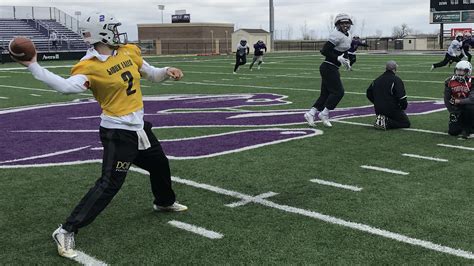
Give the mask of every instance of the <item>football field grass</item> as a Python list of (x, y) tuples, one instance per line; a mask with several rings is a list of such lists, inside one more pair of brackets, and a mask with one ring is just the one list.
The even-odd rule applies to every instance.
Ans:
[[(442, 55), (359, 55), (353, 71), (340, 70), (345, 92), (332, 128), (324, 128), (320, 123), (311, 131), (302, 116), (319, 95), (320, 79), (319, 68), (322, 58), (318, 53), (275, 53), (266, 55), (262, 69), (249, 71), (248, 64), (233, 75), (234, 56), (195, 57), (191, 56), (166, 56), (145, 58), (151, 65), (180, 67), (186, 75), (181, 82), (168, 81), (158, 84), (142, 80), (146, 119), (156, 118), (154, 133), (162, 142), (170, 162), (177, 200), (190, 208), (184, 213), (157, 213), (152, 210), (153, 199), (147, 174), (137, 168), (131, 169), (121, 190), (98, 218), (76, 235), (76, 248), (81, 251), (81, 263), (132, 264), (183, 264), (214, 265), (237, 264), (429, 264), (472, 265), (474, 261), (474, 192), (473, 173), (474, 139), (463, 140), (447, 135), (448, 113), (441, 105), (445, 80), (453, 71), (446, 67), (430, 71), (431, 64), (442, 59)], [(78, 262), (58, 257), (51, 235), (101, 174), (100, 149), (72, 143), (83, 138), (98, 138), (99, 119), (94, 117), (92, 123), (84, 117), (100, 114), (90, 92), (77, 95), (61, 95), (33, 78), (29, 72), (17, 64), (0, 64), (0, 126), (2, 158), (0, 162), (0, 264), (74, 265)], [(370, 107), (358, 112), (371, 104), (364, 94), (370, 82), (382, 73), (387, 60), (396, 60), (408, 95), (409, 105), (430, 103), (437, 107), (409, 115), (412, 125), (410, 130), (377, 131), (372, 126), (375, 119)], [(67, 77), (74, 62), (40, 62), (54, 73)], [(72, 128), (70, 132), (54, 121), (63, 117)], [(60, 108), (73, 106), (84, 106), (79, 113)], [(278, 140), (271, 139), (272, 132), (278, 132)], [(184, 229), (176, 226), (183, 223), (187, 225)], [(58, 159), (66, 153), (71, 156)], [(56, 149), (55, 143), (63, 143)]]

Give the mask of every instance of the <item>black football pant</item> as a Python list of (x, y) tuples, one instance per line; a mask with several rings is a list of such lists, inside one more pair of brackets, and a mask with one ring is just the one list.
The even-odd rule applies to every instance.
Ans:
[(236, 72), (239, 67), (239, 66), (244, 65), (245, 65), (247, 61), (246, 56), (246, 55), (241, 56), (238, 54), (236, 54), (236, 63), (234, 68), (234, 72)]
[(322, 111), (325, 107), (331, 110), (335, 109), (338, 103), (340, 102), (344, 95), (344, 89), (340, 77), (339, 69), (337, 66), (327, 63), (323, 62), (320, 66), (321, 84), (321, 89), (319, 97), (313, 105), (318, 111)]
[(451, 136), (456, 136), (460, 134), (464, 131), (464, 134), (468, 135), (474, 132), (472, 131), (474, 126), (474, 105), (461, 105), (457, 111), (450, 113), (448, 128), (448, 134), (453, 135)]
[(150, 142), (151, 147), (146, 150), (138, 150), (138, 137), (136, 131), (131, 131), (119, 129), (112, 129), (100, 128), (100, 136), (103, 147), (104, 147), (102, 169), (102, 174), (95, 184), (81, 200), (67, 219), (62, 228), (70, 232), (76, 232), (81, 228), (93, 222), (94, 220), (110, 202), (120, 189), (125, 180), (129, 167), (133, 164), (150, 172), (150, 176), (151, 186), (154, 197), (154, 204), (161, 206), (167, 206), (172, 205), (175, 201), (175, 195), (172, 189), (169, 162), (159, 142), (152, 132), (152, 124), (146, 121), (144, 128)]
[(386, 128), (387, 129), (388, 129), (409, 128), (411, 125), (408, 117), (404, 111), (402, 110), (377, 110), (376, 113), (378, 115), (380, 114), (385, 116), (386, 118), (385, 122)]
[(445, 57), (441, 62), (433, 64), (434, 68), (442, 67), (447, 65), (449, 63), (462, 61), (461, 60), (462, 56), (461, 58), (457, 57), (454, 57), (446, 53), (445, 56)]

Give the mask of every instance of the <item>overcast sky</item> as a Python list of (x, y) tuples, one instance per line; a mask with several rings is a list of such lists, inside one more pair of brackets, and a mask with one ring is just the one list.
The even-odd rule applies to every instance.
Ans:
[[(363, 37), (380, 33), (384, 36), (390, 36), (394, 26), (398, 26), (405, 22), (411, 29), (421, 33), (434, 33), (439, 31), (439, 24), (429, 24), (429, 0), (399, 0), (395, 1), (383, 0), (274, 0), (276, 38), (287, 38), (289, 34), (294, 39), (302, 36), (302, 28), (306, 23), (308, 31), (311, 30), (313, 35), (317, 37), (327, 37), (330, 18), (341, 12), (347, 13), (353, 17), (355, 23), (353, 32)], [(106, 11), (115, 15), (125, 25), (120, 29), (127, 32), (130, 40), (137, 40), (137, 23), (161, 23), (161, 13), (158, 9), (158, 5), (165, 5), (164, 16), (164, 23), (170, 23), (172, 14), (177, 10), (185, 9), (191, 16), (191, 22), (206, 22), (233, 23), (237, 28), (256, 28), (269, 29), (269, 0), (239, 0), (235, 1), (219, 0), (157, 0), (80, 0), (75, 1), (65, 0), (2, 0), (0, 5), (37, 6), (54, 6), (72, 15), (77, 11), (81, 11), (83, 15), (93, 11)], [(471, 26), (460, 24), (445, 25), (445, 28)]]

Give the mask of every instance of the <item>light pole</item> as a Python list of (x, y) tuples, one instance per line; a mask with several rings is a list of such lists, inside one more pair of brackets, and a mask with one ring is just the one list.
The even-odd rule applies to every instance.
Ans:
[(163, 25), (163, 11), (165, 8), (165, 6), (163, 5), (158, 5), (158, 9), (161, 10), (161, 21)]

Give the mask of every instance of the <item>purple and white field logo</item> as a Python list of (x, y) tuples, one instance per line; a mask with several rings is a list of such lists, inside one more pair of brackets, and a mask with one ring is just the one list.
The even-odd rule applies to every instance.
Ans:
[[(322, 130), (307, 128), (303, 115), (306, 110), (289, 109), (281, 110), (249, 111), (244, 108), (284, 105), (289, 103), (283, 95), (261, 93), (263, 94), (187, 95), (152, 97), (145, 98), (145, 120), (150, 122), (157, 128), (224, 127), (237, 128), (231, 132), (183, 139), (161, 140), (163, 148), (170, 159), (194, 159), (205, 158), (237, 152), (293, 140), (321, 135)], [(80, 102), (0, 111), (0, 135), (1, 139), (0, 168), (49, 164), (71, 164), (87, 161), (100, 161), (102, 157), (102, 149), (98, 132), (101, 110), (96, 102)], [(373, 106), (337, 109), (330, 114), (333, 119), (344, 119), (354, 117), (373, 115)], [(431, 101), (411, 102), (407, 114), (422, 114), (445, 109), (443, 103)], [(288, 125), (298, 125), (304, 128), (277, 128)], [(260, 129), (243, 129), (248, 128), (263, 127)]]

